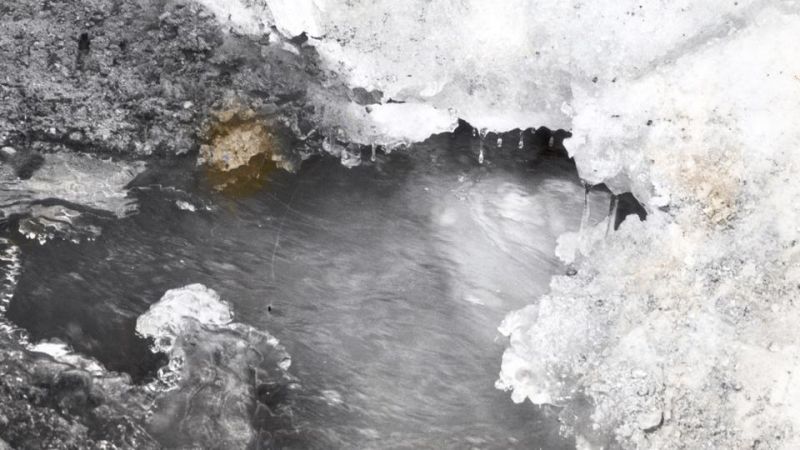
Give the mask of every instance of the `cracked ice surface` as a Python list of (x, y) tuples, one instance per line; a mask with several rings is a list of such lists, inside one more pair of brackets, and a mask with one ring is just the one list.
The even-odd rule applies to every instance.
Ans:
[[(580, 243), (576, 277), (555, 277), (549, 295), (508, 316), (500, 328), (510, 339), (498, 385), (511, 391), (513, 400), (565, 405), (564, 418), (583, 446), (601, 446), (613, 440), (625, 448), (799, 448), (800, 436), (800, 341), (795, 325), (800, 322), (800, 185), (796, 180), (800, 162), (800, 8), (797, 1), (598, 2), (509, 0), (501, 7), (485, 1), (358, 1), (304, 0), (289, 20), (286, 2), (266, 1), (271, 19), (288, 36), (307, 30), (327, 65), (355, 87), (382, 90), (385, 97), (416, 105), (410, 114), (397, 113), (391, 130), (374, 120), (374, 112), (391, 104), (361, 108), (320, 95), (323, 123), (340, 129), (352, 142), (377, 143), (417, 139), (419, 111), (441, 116), (442, 129), (456, 115), (477, 126), (498, 130), (541, 125), (570, 129), (575, 136), (565, 144), (575, 157), (582, 177), (591, 183), (606, 182), (614, 191), (632, 190), (651, 212), (646, 222), (626, 221), (617, 233), (587, 232)], [(592, 404), (588, 415), (577, 404)]]

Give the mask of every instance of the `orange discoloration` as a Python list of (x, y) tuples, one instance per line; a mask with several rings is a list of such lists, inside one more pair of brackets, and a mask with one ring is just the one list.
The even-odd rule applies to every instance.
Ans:
[(206, 144), (201, 146), (198, 162), (205, 165), (207, 178), (214, 188), (228, 195), (239, 196), (251, 195), (264, 187), (271, 172), (278, 168), (284, 149), (290, 145), (281, 128), (260, 117), (251, 109), (241, 109), (236, 107), (214, 113), (206, 131)]

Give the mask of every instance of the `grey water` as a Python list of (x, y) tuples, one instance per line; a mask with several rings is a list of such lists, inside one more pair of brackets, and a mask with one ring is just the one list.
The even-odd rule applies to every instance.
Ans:
[[(94, 240), (77, 244), (56, 239), (44, 244), (16, 237), (22, 252), (22, 274), (7, 313), (9, 319), (29, 332), (32, 340), (60, 338), (79, 352), (93, 356), (110, 369), (129, 373), (144, 383), (163, 362), (134, 331), (136, 319), (167, 290), (201, 282), (232, 304), (237, 321), (276, 335), (293, 359), (290, 372), (298, 378), (302, 393), (287, 397), (293, 439), (274, 446), (290, 448), (572, 448), (575, 443), (559, 436), (555, 415), (530, 403), (516, 404), (494, 387), (506, 341), (496, 330), (506, 313), (531, 303), (547, 292), (550, 278), (567, 270), (553, 255), (558, 235), (579, 229), (585, 194), (571, 161), (554, 153), (517, 149), (516, 142), (507, 148), (487, 148), (483, 165), (478, 162), (479, 143), (468, 134), (445, 134), (405, 151), (384, 155), (349, 170), (333, 157), (309, 158), (296, 173), (271, 170), (259, 186), (245, 193), (216, 192), (206, 173), (189, 158), (154, 161), (130, 188), (140, 210), (123, 219), (97, 217), (102, 233)], [(177, 202), (189, 202), (197, 211), (179, 209)]]

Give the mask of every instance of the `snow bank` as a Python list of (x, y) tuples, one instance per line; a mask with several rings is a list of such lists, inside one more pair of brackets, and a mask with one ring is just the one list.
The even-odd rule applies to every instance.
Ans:
[(632, 189), (653, 211), (646, 222), (625, 222), (618, 233), (594, 243), (579, 260), (577, 277), (558, 277), (553, 281), (551, 294), (525, 309), (508, 315), (500, 330), (510, 338), (498, 386), (512, 391), (512, 399), (565, 405), (565, 417), (574, 416), (576, 400), (588, 399), (594, 407), (589, 421), (571, 420), (585, 445), (601, 445), (613, 440), (628, 448), (797, 448), (800, 443), (800, 391), (797, 376), (800, 360), (800, 339), (792, 326), (800, 321), (800, 250), (798, 246), (800, 186), (792, 180), (800, 167), (800, 132), (795, 123), (800, 115), (800, 49), (787, 43), (800, 40), (800, 17), (793, 12), (770, 7), (751, 17), (747, 26), (704, 43), (621, 88), (611, 88), (598, 95), (576, 91), (575, 139), (571, 144), (585, 179), (608, 182), (618, 189)]
[[(571, 129), (574, 115), (582, 112), (573, 105), (574, 94), (602, 92), (611, 85), (622, 86), (714, 38), (722, 37), (742, 26), (768, 2), (762, 0), (645, 2), (636, 1), (596, 2), (545, 0), (509, 0), (502, 7), (480, 0), (405, 1), (286, 0), (202, 0), (225, 24), (233, 24), (241, 33), (257, 29), (253, 17), (273, 25), (287, 37), (306, 32), (329, 70), (340, 75), (349, 86), (382, 91), (384, 104), (390, 99), (419, 105), (414, 110), (392, 112), (395, 118), (390, 140), (386, 137), (385, 122), (351, 102), (324, 91), (312, 92), (322, 109), (319, 119), (326, 127), (342, 127), (350, 142), (385, 144), (403, 140), (414, 142), (418, 131), (414, 116), (437, 117), (438, 131), (453, 129), (448, 118), (454, 115), (478, 127), (496, 131), (544, 126)], [(397, 126), (404, 123), (403, 133), (398, 133)]]
[(28, 179), (21, 179), (6, 171), (10, 166), (0, 165), (0, 186), (2, 190), (0, 198), (4, 205), (3, 212), (6, 216), (24, 212), (29, 204), (49, 199), (57, 199), (91, 208), (110, 212), (121, 219), (136, 210), (137, 206), (134, 200), (128, 197), (127, 185), (144, 170), (144, 163), (117, 162), (76, 153), (54, 153), (43, 155), (43, 164)]

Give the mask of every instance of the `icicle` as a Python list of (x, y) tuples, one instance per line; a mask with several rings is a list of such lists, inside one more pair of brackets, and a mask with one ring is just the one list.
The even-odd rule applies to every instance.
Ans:
[(323, 149), (327, 152), (333, 154), (336, 146), (336, 134), (335, 130), (330, 130), (326, 135), (323, 141)]
[(589, 197), (591, 191), (593, 186), (589, 184), (584, 182), (584, 187), (585, 191), (583, 212), (580, 227), (580, 233), (582, 239), (587, 228), (590, 216)]
[(577, 243), (573, 260), (577, 260), (581, 249), (586, 239), (586, 234), (588, 233), (588, 229), (590, 216), (589, 195), (593, 185), (584, 182), (584, 203), (582, 216), (579, 230), (578, 232)]
[(484, 151), (485, 143), (485, 138), (487, 133), (487, 129), (486, 128), (482, 128), (479, 130), (480, 140), (479, 164), (483, 164), (485, 159), (485, 149)]
[(375, 162), (376, 160), (376, 146), (377, 145), (373, 144), (371, 146), (371, 159), (370, 157), (371, 162)]
[(616, 216), (618, 205), (618, 199), (616, 195), (611, 194), (609, 205), (609, 211), (608, 215), (607, 222), (606, 236), (608, 236), (614, 227), (616, 220)]

